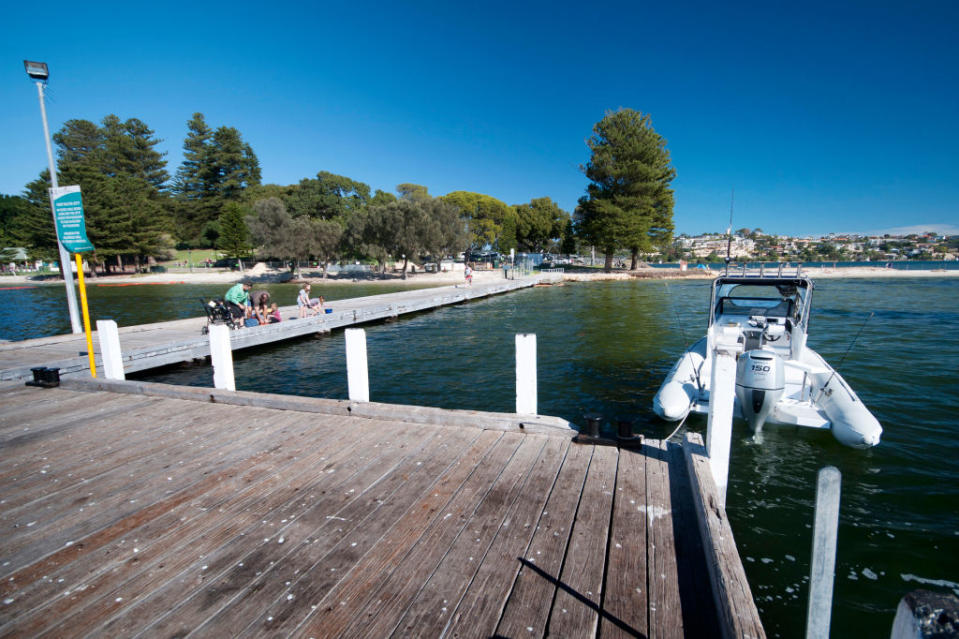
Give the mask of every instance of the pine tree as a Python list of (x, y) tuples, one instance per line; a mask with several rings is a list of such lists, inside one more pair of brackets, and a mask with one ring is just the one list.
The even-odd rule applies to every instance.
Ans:
[(240, 200), (246, 189), (260, 184), (261, 175), (258, 161), (250, 145), (244, 142), (238, 130), (231, 127), (220, 127), (214, 131), (208, 126), (202, 113), (195, 113), (187, 124), (188, 132), (184, 144), (184, 159), (175, 176), (171, 190), (175, 198), (174, 214), (177, 222), (177, 235), (188, 242), (201, 243), (200, 234), (208, 224), (217, 220), (225, 203)]
[[(116, 115), (107, 115), (100, 127), (86, 120), (70, 120), (54, 135), (58, 156), (58, 182), (62, 185), (78, 184), (81, 188), (87, 233), (96, 250), (90, 262), (125, 256), (152, 256), (164, 246), (161, 237), (171, 225), (164, 209), (160, 190), (167, 178), (163, 156), (153, 148), (160, 142), (152, 137), (153, 133), (141, 120), (133, 119), (122, 122)], [(31, 205), (29, 216), (24, 220), (23, 233), (42, 254), (52, 256), (56, 254), (55, 234), (49, 211), (49, 174), (45, 170), (38, 179), (27, 185), (26, 196)]]
[(671, 165), (665, 139), (653, 130), (649, 116), (629, 108), (610, 113), (594, 126), (593, 135), (587, 143), (592, 152), (591, 160), (581, 169), (591, 182), (587, 187), (587, 195), (580, 199), (580, 233), (584, 240), (602, 249), (606, 255), (606, 270), (611, 269), (614, 250), (624, 248), (631, 251), (634, 269), (638, 253), (649, 249), (654, 241), (661, 245), (668, 243), (673, 229), (672, 219), (673, 197), (670, 183), (677, 173)]
[(169, 179), (164, 154), (154, 149), (162, 140), (153, 137), (154, 133), (148, 126), (139, 119), (132, 118), (123, 123), (116, 115), (109, 115), (103, 119), (101, 132), (103, 137), (102, 149), (101, 170), (109, 176), (126, 175), (139, 178), (151, 185), (156, 192), (161, 191)]
[(219, 247), (228, 257), (239, 258), (249, 256), (251, 249), (250, 232), (245, 220), (247, 212), (239, 202), (227, 202), (224, 206), (218, 221), (220, 226), (221, 232), (219, 239)]

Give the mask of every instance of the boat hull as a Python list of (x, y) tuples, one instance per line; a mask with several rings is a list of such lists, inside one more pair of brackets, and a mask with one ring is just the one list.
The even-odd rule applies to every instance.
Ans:
[[(765, 421), (770, 424), (830, 430), (838, 443), (855, 448), (867, 448), (877, 445), (881, 439), (882, 427), (843, 378), (816, 353), (807, 347), (801, 362), (786, 361), (787, 375), (786, 390)], [(678, 421), (685, 418), (690, 412), (708, 413), (711, 372), (705, 356), (706, 342), (705, 337), (683, 354), (669, 372), (653, 400), (653, 409), (658, 416), (667, 421)], [(734, 410), (736, 416), (742, 418), (742, 411), (737, 399)]]

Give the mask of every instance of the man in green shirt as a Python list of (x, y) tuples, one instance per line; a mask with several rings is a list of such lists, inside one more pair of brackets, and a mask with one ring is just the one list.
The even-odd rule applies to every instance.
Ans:
[(240, 320), (241, 324), (250, 303), (249, 296), (249, 291), (252, 287), (252, 283), (248, 281), (244, 281), (236, 284), (228, 290), (224, 298), (226, 305), (234, 318)]

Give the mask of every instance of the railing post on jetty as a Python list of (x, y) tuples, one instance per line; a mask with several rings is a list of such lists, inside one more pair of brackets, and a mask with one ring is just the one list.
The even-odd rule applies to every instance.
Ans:
[(516, 414), (537, 414), (537, 393), (536, 334), (516, 334), (515, 338), (516, 348)]
[(369, 390), (366, 337), (364, 329), (349, 329), (345, 329), (345, 339), (348, 385), (348, 396), (351, 401), (369, 402)]
[(210, 353), (214, 372), (214, 387), (221, 390), (236, 391), (234, 376), (231, 344), (230, 343), (230, 328), (225, 325), (210, 325), (209, 330)]
[(112, 380), (125, 380), (125, 374), (122, 359), (122, 354), (116, 321), (110, 320), (98, 320), (96, 324), (100, 345), (101, 361), (105, 378)]
[(714, 347), (707, 427), (706, 446), (711, 470), (716, 486), (720, 504), (725, 507), (728, 479), (729, 461), (735, 392), (736, 364), (736, 355), (743, 347), (735, 341), (738, 337), (738, 331), (719, 328), (716, 334), (716, 346)]
[(828, 638), (831, 618), (832, 598), (834, 583), (841, 482), (841, 472), (833, 466), (827, 466), (818, 471), (814, 531), (811, 561), (810, 588), (807, 612), (806, 639)]

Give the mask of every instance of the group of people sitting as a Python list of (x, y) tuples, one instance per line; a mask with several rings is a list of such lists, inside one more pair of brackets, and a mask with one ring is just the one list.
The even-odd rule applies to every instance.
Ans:
[[(270, 301), (270, 294), (265, 291), (250, 293), (253, 283), (247, 280), (237, 283), (229, 289), (224, 297), (224, 301), (234, 320), (242, 326), (255, 326), (280, 322), (282, 318), (277, 304)], [(323, 297), (310, 298), (311, 285), (307, 282), (301, 286), (297, 299), (297, 304), (300, 318), (316, 315), (325, 311)]]
[(241, 326), (249, 327), (280, 322), (282, 318), (277, 303), (270, 303), (270, 294), (265, 291), (258, 292), (251, 294), (252, 285), (251, 281), (243, 281), (236, 284), (228, 290), (224, 298), (225, 303), (235, 321)]

